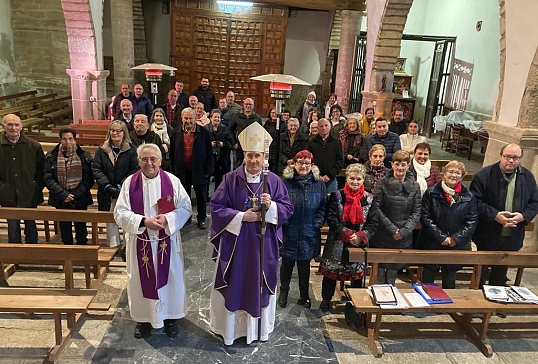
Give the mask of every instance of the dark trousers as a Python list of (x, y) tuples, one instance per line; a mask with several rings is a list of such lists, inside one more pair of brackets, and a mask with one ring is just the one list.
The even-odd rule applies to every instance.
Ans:
[[(336, 286), (337, 281), (324, 276), (322, 282), (322, 299), (330, 301), (332, 298), (334, 294)], [(362, 279), (360, 280), (352, 280), (351, 283), (351, 287), (354, 288), (362, 288), (363, 286), (363, 281)]]
[(191, 185), (194, 189), (197, 203), (197, 222), (204, 222), (206, 218), (206, 212), (207, 190), (207, 183), (192, 186), (192, 170), (185, 170), (185, 180), (183, 185), (189, 197), (191, 196)]
[[(20, 220), (8, 219), (8, 241), (11, 243), (22, 243)], [(34, 244), (38, 242), (38, 234), (36, 225), (35, 220), (24, 220), (24, 225), (25, 243), (34, 243)]]
[(226, 173), (230, 172), (231, 169), (230, 154), (228, 149), (227, 149), (221, 153), (220, 152), (220, 156), (214, 156), (214, 174), (215, 190), (217, 189)]
[[(73, 242), (72, 226), (74, 223), (76, 241), (77, 245), (87, 245), (87, 227), (86, 222), (78, 222), (64, 221), (60, 221), (60, 229), (62, 241), (65, 245), (73, 245), (74, 241)], [(78, 208), (75, 210), (87, 210), (87, 208)]]
[(244, 151), (239, 147), (235, 150), (236, 158), (236, 165), (237, 167), (243, 164), (244, 156)]
[[(454, 289), (455, 287), (456, 275), (457, 271), (450, 271), (446, 272), (441, 267), (442, 275), (442, 288), (447, 289)], [(422, 280), (421, 278), (422, 283), (433, 283), (435, 279), (437, 272), (426, 268), (423, 269)]]
[[(485, 278), (488, 268), (492, 268), (489, 275), (489, 285), (493, 285), (502, 286), (506, 285), (507, 280), (507, 276), (508, 266), (495, 265), (490, 267), (486, 266), (482, 267), (481, 282), (481, 287), (485, 282)], [(502, 236), (500, 245), (499, 250), (504, 251), (512, 251), (512, 245), (511, 236)]]
[(300, 297), (303, 299), (309, 298), (309, 287), (310, 265), (310, 260), (292, 260), (282, 257), (282, 260), (280, 270), (280, 274), (281, 292), (288, 292), (295, 263), (297, 262), (297, 267), (299, 282)]

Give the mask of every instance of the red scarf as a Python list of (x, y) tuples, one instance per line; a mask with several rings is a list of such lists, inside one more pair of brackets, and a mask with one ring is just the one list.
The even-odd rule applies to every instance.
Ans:
[(346, 200), (344, 206), (343, 215), (342, 219), (346, 222), (350, 222), (355, 225), (360, 224), (364, 224), (365, 220), (360, 200), (361, 200), (364, 195), (364, 184), (354, 193), (346, 182), (343, 190), (346, 196)]

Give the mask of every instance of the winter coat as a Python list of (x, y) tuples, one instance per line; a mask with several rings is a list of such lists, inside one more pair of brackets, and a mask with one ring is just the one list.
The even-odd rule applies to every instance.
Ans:
[(325, 142), (318, 134), (307, 143), (306, 149), (310, 151), (313, 154), (315, 163), (319, 167), (321, 176), (327, 175), (331, 179), (336, 177), (341, 171), (344, 165), (342, 146), (340, 140), (333, 137), (330, 133)]
[[(192, 155), (192, 185), (203, 185), (209, 182), (209, 178), (213, 174), (214, 164), (213, 153), (211, 145), (210, 134), (206, 128), (196, 124), (195, 128)], [(171, 152), (170, 171), (184, 183), (186, 180), (186, 169), (184, 157), (184, 130), (180, 127), (176, 127), (171, 137)]]
[[(480, 169), (474, 176), (469, 189), (476, 199), (478, 208), (478, 224), (472, 239), (480, 250), (499, 250), (501, 239), (502, 226), (494, 220), (499, 211), (504, 211), (508, 184), (503, 175), (498, 162)], [(513, 212), (520, 212), (526, 220), (511, 229), (512, 241), (512, 250), (517, 251), (522, 248), (525, 235), (525, 226), (532, 221), (538, 212), (538, 190), (534, 175), (527, 169), (520, 166), (516, 171), (516, 183), (513, 201)]]
[(242, 107), (238, 104), (234, 102), (230, 105), (228, 105), (222, 110), (222, 118), (221, 123), (225, 125), (225, 126), (229, 126), (229, 124), (231, 120), (234, 115), (242, 112)]
[(292, 260), (310, 260), (319, 255), (321, 248), (321, 235), (320, 230), (325, 221), (325, 213), (327, 196), (324, 183), (320, 180), (319, 169), (313, 164), (312, 171), (305, 177), (299, 176), (296, 172), (294, 166), (288, 166), (283, 173), (283, 181), (287, 188), (290, 199), (294, 207), (294, 214), (282, 225), (283, 235), (283, 241), (280, 251), (280, 255), (285, 258)]
[(302, 150), (306, 149), (307, 140), (305, 136), (301, 133), (297, 133), (293, 145), (291, 145), (290, 138), (288, 132), (283, 132), (285, 133), (281, 133), (280, 140), (280, 151), (279, 162), (278, 175), (281, 175), (284, 170), (287, 166), (287, 161), (294, 158), (297, 153)]
[(44, 184), (44, 154), (40, 143), (31, 138), (26, 137), (22, 132), (18, 141), (14, 144), (10, 143), (3, 132), (0, 137), (0, 205), (4, 207), (35, 207), (44, 201), (42, 191)]
[(227, 127), (221, 123), (218, 127), (216, 131), (213, 128), (211, 123), (205, 126), (209, 133), (211, 142), (215, 141), (224, 143), (222, 147), (212, 147), (212, 152), (215, 157), (216, 155), (216, 160), (221, 160), (225, 158), (229, 159), (230, 151), (233, 147), (233, 140), (231, 136), (228, 131)]
[(278, 166), (277, 166), (279, 158), (280, 132), (287, 132), (287, 123), (281, 121), (279, 125), (279, 130), (276, 129), (276, 122), (270, 122), (267, 120), (264, 125), (264, 129), (271, 135), (272, 139), (269, 149), (269, 156), (268, 160), (270, 165), (270, 170), (276, 174), (278, 173)]
[(306, 118), (303, 118), (303, 113), (305, 104), (307, 104), (308, 109), (313, 108), (318, 108), (318, 104), (317, 100), (313, 100), (315, 101), (311, 104), (308, 104), (306, 100), (300, 104), (296, 112), (296, 114), (295, 116), (300, 122), (305, 121)]
[(163, 145), (161, 137), (153, 131), (149, 130), (145, 134), (141, 136), (136, 133), (136, 131), (132, 131), (129, 135), (131, 139), (131, 142), (136, 148), (142, 144), (146, 144), (151, 143), (157, 145), (161, 151), (164, 156), (165, 151)]
[(260, 116), (254, 112), (248, 116), (241, 112), (234, 115), (231, 120), (228, 128), (231, 135), (234, 140), (234, 144), (239, 143), (238, 136), (243, 130), (254, 122), (258, 122), (262, 126), (262, 121)]
[[(92, 167), (92, 159), (91, 155), (79, 146), (77, 146), (76, 152), (81, 161), (82, 169), (82, 179), (78, 186), (69, 190), (64, 189), (59, 183), (58, 179), (57, 166), (58, 156), (61, 144), (58, 144), (55, 148), (46, 155), (45, 160), (44, 182), (49, 192), (48, 204), (57, 208), (78, 209), (84, 209), (93, 204), (92, 196), (90, 191), (94, 183)], [(74, 201), (69, 204), (64, 202), (70, 193), (74, 196)]]
[(143, 95), (142, 94), (140, 98), (136, 98), (134, 95), (131, 99), (133, 108), (132, 112), (133, 116), (137, 114), (143, 114), (147, 116), (149, 121), (150, 117), (151, 118), (153, 111), (153, 107), (151, 101), (145, 96)]
[(401, 150), (401, 145), (399, 135), (395, 133), (388, 131), (385, 138), (381, 138), (375, 133), (368, 136), (366, 140), (366, 150), (365, 155), (369, 155), (369, 152), (373, 145), (380, 144), (385, 147), (386, 154), (385, 158), (384, 163), (387, 168), (391, 168), (391, 163), (394, 152)]
[[(442, 180), (442, 177), (438, 167), (434, 165), (431, 165), (429, 177), (425, 179), (427, 184), (427, 188), (431, 188), (436, 184)], [(409, 171), (410, 170), (413, 175), (413, 176), (416, 181), (417, 175), (416, 171), (414, 168), (413, 161), (411, 161), (410, 167)]]
[[(370, 240), (370, 247), (392, 249), (412, 249), (413, 232), (421, 214), (421, 192), (418, 183), (414, 181), (412, 174), (408, 171), (403, 183), (394, 178), (393, 170), (389, 170), (386, 176), (378, 181), (375, 187), (374, 192), (373, 208), (375, 209), (379, 224), (376, 231), (368, 230), (368, 234), (372, 236)], [(406, 264), (401, 265), (395, 264), (380, 264), (380, 268), (391, 269), (402, 269)], [(402, 236), (402, 240), (395, 240), (393, 236), (398, 230)]]
[(108, 185), (120, 189), (126, 178), (140, 169), (137, 159), (136, 149), (132, 144), (124, 142), (121, 146), (120, 152), (115, 160), (111, 146), (109, 142), (105, 141), (96, 151), (92, 164), (92, 169), (94, 177), (98, 184), (98, 211), (110, 211), (112, 197), (105, 190)]
[(209, 87), (205, 89), (200, 85), (200, 86), (191, 94), (197, 97), (198, 101), (204, 104), (204, 109), (206, 112), (210, 112), (211, 110), (219, 108), (218, 107), (218, 102), (214, 93)]
[(350, 237), (355, 233), (363, 230), (366, 225), (370, 226), (372, 230), (375, 230), (377, 223), (372, 209), (373, 195), (365, 191), (361, 200), (361, 204), (365, 220), (364, 224), (355, 224), (343, 221), (343, 211), (346, 200), (346, 196), (343, 190), (339, 190), (332, 193), (329, 198), (326, 215), (329, 231), (323, 252), (322, 260), (320, 266), (320, 272), (329, 278), (335, 280), (341, 280), (360, 279), (363, 275), (365, 268), (365, 263), (350, 263), (348, 249), (351, 245), (349, 242)]
[[(438, 182), (433, 188), (427, 190), (422, 198), (422, 207), (420, 220), (422, 225), (417, 242), (418, 249), (445, 250), (471, 250), (471, 238), (477, 226), (478, 220), (476, 200), (470, 191), (463, 185), (459, 196), (454, 204), (451, 207), (446, 200), (441, 186), (442, 182)], [(456, 241), (456, 246), (452, 248), (441, 244), (447, 237), (453, 237)], [(442, 271), (452, 271), (461, 269), (460, 265), (446, 265)], [(427, 266), (430, 270), (439, 271), (439, 265)]]

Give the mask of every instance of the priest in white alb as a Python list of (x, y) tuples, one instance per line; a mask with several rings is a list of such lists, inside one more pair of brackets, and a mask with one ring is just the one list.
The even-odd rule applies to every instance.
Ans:
[(191, 205), (190, 200), (178, 178), (160, 168), (162, 157), (159, 147), (154, 144), (141, 144), (137, 150), (138, 160), (141, 170), (128, 177), (123, 184), (114, 212), (114, 217), (118, 226), (124, 230), (126, 245), (129, 307), (132, 319), (137, 322), (134, 332), (135, 338), (144, 338), (151, 335), (152, 329), (163, 328), (168, 337), (175, 337), (178, 333), (177, 319), (184, 317), (186, 313), (185, 275), (180, 230), (191, 215)]

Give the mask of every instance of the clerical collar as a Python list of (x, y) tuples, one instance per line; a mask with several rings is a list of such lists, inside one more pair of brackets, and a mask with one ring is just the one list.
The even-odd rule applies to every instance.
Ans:
[(248, 172), (245, 165), (245, 167), (244, 167), (246, 179), (248, 183), (259, 183), (261, 178), (261, 171), (255, 175)]
[(150, 177), (146, 176), (142, 171), (142, 176), (144, 179), (145, 180), (152, 181), (156, 179), (159, 175), (159, 172), (156, 172), (158, 173), (154, 176), (156, 177)]

